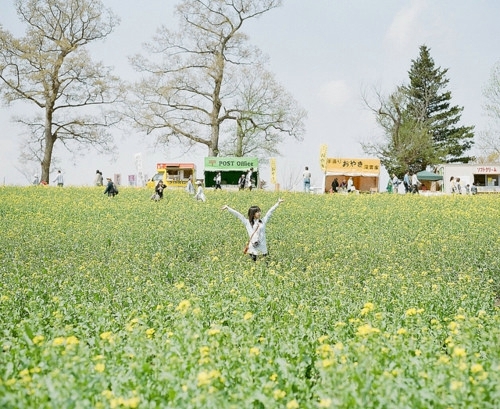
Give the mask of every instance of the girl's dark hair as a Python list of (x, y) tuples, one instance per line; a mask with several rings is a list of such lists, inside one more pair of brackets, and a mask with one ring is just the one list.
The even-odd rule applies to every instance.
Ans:
[(251, 225), (252, 226), (253, 226), (255, 221), (254, 219), (257, 212), (261, 212), (261, 209), (257, 206), (251, 206), (248, 211), (248, 218)]

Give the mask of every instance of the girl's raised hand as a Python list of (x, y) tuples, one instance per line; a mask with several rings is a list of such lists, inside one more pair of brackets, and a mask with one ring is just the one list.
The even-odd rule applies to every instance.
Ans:
[(279, 198), (278, 201), (278, 203), (282, 203), (284, 200), (285, 199)]
[(227, 205), (223, 205), (221, 209), (221, 210), (225, 210), (229, 207)]

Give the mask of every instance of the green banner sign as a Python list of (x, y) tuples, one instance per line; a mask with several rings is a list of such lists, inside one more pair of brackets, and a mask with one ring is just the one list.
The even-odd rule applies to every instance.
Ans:
[(246, 171), (251, 168), (257, 171), (258, 167), (258, 158), (236, 157), (206, 157), (204, 161), (204, 167), (205, 171), (224, 171), (235, 170)]

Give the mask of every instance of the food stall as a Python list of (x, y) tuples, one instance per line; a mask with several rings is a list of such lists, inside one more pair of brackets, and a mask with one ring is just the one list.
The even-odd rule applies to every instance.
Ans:
[(365, 158), (326, 158), (323, 188), (324, 186), (324, 192), (330, 192), (334, 180), (336, 177), (340, 185), (343, 182), (347, 183), (350, 176), (357, 191), (373, 193), (379, 191), (379, 181), (381, 165), (379, 159)]

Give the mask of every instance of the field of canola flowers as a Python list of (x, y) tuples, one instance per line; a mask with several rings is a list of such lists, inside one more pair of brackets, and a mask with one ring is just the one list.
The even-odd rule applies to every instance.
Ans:
[(279, 198), (277, 192), (207, 192), (207, 203), (196, 202), (183, 191), (167, 191), (161, 203), (150, 202), (148, 190), (122, 188), (117, 198), (107, 199), (100, 188), (29, 188), (1, 187), (0, 192), (0, 408), (498, 408), (500, 404), (500, 370), (499, 247), (500, 196), (425, 197), (387, 194), (342, 196), (283, 193), (284, 202), (275, 212), (266, 228), (270, 254), (266, 261), (251, 262), (242, 252), (247, 237), (241, 222), (220, 208), (225, 203), (245, 214), (251, 204), (261, 205), (264, 214)]

